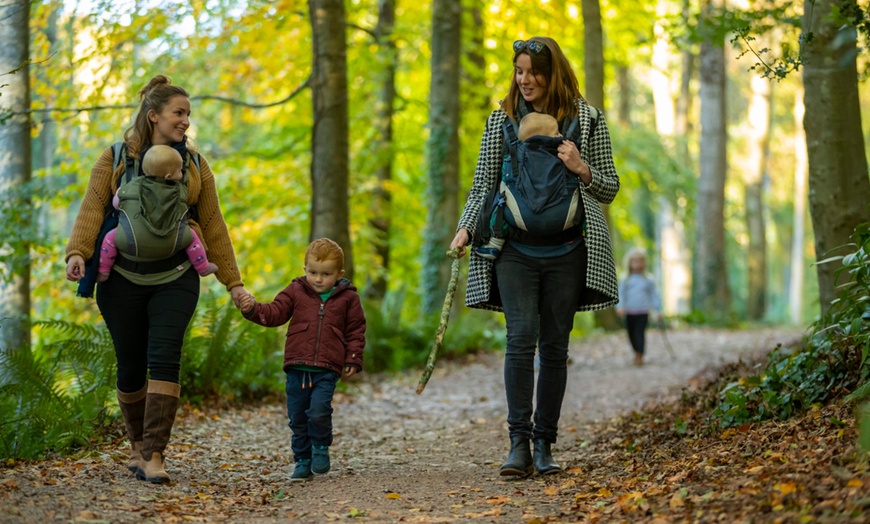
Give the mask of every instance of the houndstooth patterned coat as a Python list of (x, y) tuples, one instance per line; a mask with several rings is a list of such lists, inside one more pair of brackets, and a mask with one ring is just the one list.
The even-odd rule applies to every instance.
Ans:
[[(607, 224), (598, 202), (609, 205), (618, 193), (620, 183), (613, 161), (609, 134), (603, 114), (599, 112), (598, 123), (591, 141), (587, 138), (590, 126), (590, 108), (583, 99), (577, 99), (577, 107), (581, 125), (580, 146), (581, 157), (589, 165), (592, 175), (592, 181), (588, 186), (581, 184), (581, 192), (587, 220), (587, 233), (588, 267), (586, 277), (586, 292), (582, 295), (577, 311), (586, 311), (602, 309), (616, 304), (618, 295), (615, 264)], [(475, 230), (479, 213), (485, 197), (500, 177), (503, 156), (506, 152), (502, 130), (502, 126), (508, 115), (498, 108), (488, 118), (481, 142), (479, 156), (471, 189), (463, 212), (460, 218), (458, 228), (465, 228), (472, 239), (477, 234)], [(501, 311), (502, 307), (495, 283), (493, 262), (478, 256), (472, 251), (470, 255), (466, 296), (466, 307)]]

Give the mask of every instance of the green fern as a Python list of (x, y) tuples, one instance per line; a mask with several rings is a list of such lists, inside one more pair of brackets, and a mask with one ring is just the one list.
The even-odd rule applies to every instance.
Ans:
[(244, 319), (239, 311), (229, 304), (224, 294), (204, 294), (191, 327), (186, 333), (182, 357), (181, 382), (183, 395), (194, 401), (215, 397), (229, 398), (240, 397), (256, 397), (281, 390), (281, 370), (283, 362), (283, 347), (279, 331), (274, 328), (263, 328)]
[(32, 458), (51, 451), (65, 452), (85, 445), (98, 434), (107, 430), (114, 420), (107, 409), (114, 394), (114, 354), (110, 338), (105, 330), (89, 325), (80, 325), (60, 320), (36, 321), (35, 326), (41, 335), (32, 351), (4, 349), (0, 352), (0, 368), (3, 372), (0, 385), (0, 457)]

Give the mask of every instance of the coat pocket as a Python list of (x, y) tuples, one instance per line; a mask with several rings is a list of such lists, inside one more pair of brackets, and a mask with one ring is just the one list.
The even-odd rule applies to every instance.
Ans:
[(308, 330), (310, 323), (306, 322), (302, 322), (304, 323), (291, 324), (288, 328), (286, 335), (286, 337), (290, 337), (306, 331)]
[(336, 327), (334, 326), (330, 326), (332, 331), (335, 336), (340, 342), (342, 346), (346, 348), (347, 345), (345, 337), (343, 332)]

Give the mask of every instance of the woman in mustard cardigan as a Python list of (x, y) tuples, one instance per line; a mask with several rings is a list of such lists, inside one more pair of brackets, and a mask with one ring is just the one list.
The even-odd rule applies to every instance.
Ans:
[[(195, 310), (199, 298), (200, 278), (188, 261), (169, 259), (170, 264), (144, 263), (119, 254), (111, 276), (96, 287), (96, 302), (113, 339), (117, 361), (117, 396), (132, 448), (128, 469), (136, 473), (138, 479), (154, 483), (170, 482), (163, 461), (178, 405), (181, 352), (184, 334)], [(197, 154), (187, 140), (186, 132), (190, 124), (190, 101), (187, 92), (162, 75), (157, 75), (139, 93), (141, 105), (133, 125), (124, 134), (126, 157), (134, 167), (152, 145), (166, 145), (176, 149), (184, 159)], [(218, 267), (216, 277), (229, 291), (237, 308), (245, 291), (229, 234), (221, 212), (213, 173), (203, 157), (197, 162), (187, 162), (188, 204), (197, 208), (197, 221), (190, 219), (190, 225), (200, 237), (209, 257)], [(66, 278), (77, 283), (85, 274), (85, 260), (93, 257), (106, 207), (127, 167), (121, 161), (113, 170), (113, 149), (107, 148), (93, 167), (87, 189), (66, 249)]]

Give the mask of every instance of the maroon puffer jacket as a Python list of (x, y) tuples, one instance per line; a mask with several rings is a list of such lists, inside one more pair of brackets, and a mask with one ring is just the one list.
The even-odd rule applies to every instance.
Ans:
[(362, 371), (366, 323), (364, 314), (356, 288), (346, 279), (341, 279), (325, 303), (302, 276), (296, 278), (268, 304), (256, 303), (254, 309), (243, 315), (249, 320), (268, 327), (279, 326), (290, 320), (286, 336), (284, 363), (285, 372), (290, 366), (312, 366), (327, 369), (342, 375), (344, 366), (353, 366)]

